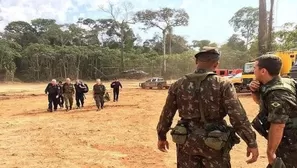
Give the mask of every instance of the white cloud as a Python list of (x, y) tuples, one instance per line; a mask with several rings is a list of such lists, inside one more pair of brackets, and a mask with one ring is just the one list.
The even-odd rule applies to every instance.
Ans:
[(65, 22), (67, 19), (67, 11), (76, 10), (77, 10), (72, 1), (70, 0), (36, 0), (3, 0), (0, 7), (1, 11), (0, 15), (1, 15), (3, 19), (0, 23), (0, 29), (3, 30), (6, 25), (10, 22), (13, 21), (26, 21), (28, 22), (33, 19), (42, 17), (43, 18), (51, 18), (55, 19), (59, 22)]

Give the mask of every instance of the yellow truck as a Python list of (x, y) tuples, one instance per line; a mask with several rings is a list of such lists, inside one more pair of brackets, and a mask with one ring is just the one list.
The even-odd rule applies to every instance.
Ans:
[[(297, 50), (293, 51), (279, 51), (271, 53), (266, 53), (269, 54), (275, 55), (280, 57), (282, 61), (282, 66), (280, 74), (283, 77), (290, 77), (291, 70), (295, 63), (297, 56)], [(233, 83), (235, 86), (237, 91), (248, 90), (249, 90), (248, 84), (252, 81), (255, 77), (253, 73), (254, 69), (254, 64), (255, 62), (256, 61), (246, 62), (243, 68), (242, 77), (241, 83)]]

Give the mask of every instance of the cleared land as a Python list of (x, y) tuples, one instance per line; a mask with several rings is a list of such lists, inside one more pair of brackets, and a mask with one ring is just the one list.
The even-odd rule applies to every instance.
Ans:
[[(167, 94), (167, 90), (146, 90), (138, 89), (138, 81), (123, 81), (124, 88), (120, 93), (119, 103), (110, 102), (106, 103), (106, 107), (103, 111), (97, 112), (91, 95), (87, 93), (86, 106), (84, 109), (80, 109), (66, 112), (60, 108), (58, 112), (52, 113), (46, 112), (47, 104), (47, 97), (44, 93), (45, 83), (41, 84), (0, 84), (0, 167), (7, 168), (17, 167), (24, 168), (46, 167), (81, 168), (169, 168), (176, 167), (175, 152), (175, 148), (169, 134), (170, 151), (167, 153), (162, 153), (158, 151), (156, 146), (157, 140), (155, 128)], [(246, 145), (242, 142), (233, 149), (232, 154), (232, 167), (239, 168), (265, 167), (267, 162), (266, 155), (266, 141), (258, 135), (257, 138), (259, 142), (260, 150), (260, 157), (257, 163), (250, 165), (245, 164), (246, 156)], [(240, 99), (247, 111), (251, 120), (256, 114), (258, 108), (249, 96), (242, 96)], [(90, 88), (94, 84), (88, 83)], [(107, 88), (111, 83), (106, 83)]]

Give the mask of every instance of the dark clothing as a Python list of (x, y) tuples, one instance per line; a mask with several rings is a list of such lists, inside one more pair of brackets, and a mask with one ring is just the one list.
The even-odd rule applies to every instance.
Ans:
[[(297, 168), (297, 164), (296, 160), (297, 156), (297, 128), (288, 128), (293, 118), (297, 118), (297, 111), (295, 81), (292, 79), (288, 79), (277, 77), (260, 87), (260, 113), (266, 114), (269, 123), (282, 124), (286, 124), (284, 132), (285, 137), (282, 139), (280, 144), (276, 152), (276, 156), (281, 158), (286, 166), (292, 168), (296, 167)], [(286, 90), (281, 89), (275, 90), (270, 90), (274, 87), (284, 87), (288, 89)]]
[(49, 83), (46, 88), (45, 90), (45, 94), (47, 94), (47, 93), (51, 95), (56, 95), (60, 94), (60, 89), (58, 85), (54, 85), (51, 83)]
[(77, 107), (83, 107), (84, 105), (84, 93), (77, 93), (76, 91), (76, 103)]
[(57, 106), (58, 102), (57, 101), (57, 97), (60, 93), (60, 87), (58, 85), (54, 85), (51, 83), (49, 83), (46, 88), (45, 91), (46, 94), (48, 94), (48, 110), (51, 111), (53, 110), (53, 106), (54, 106), (54, 110), (57, 110)]
[(113, 89), (113, 95), (114, 101), (118, 101), (119, 95), (119, 89)]
[(63, 84), (59, 84), (58, 87), (59, 91), (59, 95), (57, 101), (58, 105), (61, 107), (63, 107), (64, 102), (63, 93)]
[(119, 81), (115, 81), (111, 83), (111, 88), (113, 88), (113, 97), (114, 101), (118, 101), (119, 93), (119, 88), (121, 87), (122, 89), (122, 86), (120, 82)]
[(122, 89), (122, 86), (120, 82), (119, 81), (115, 81), (111, 83), (111, 88), (115, 89), (119, 89), (121, 87)]
[(76, 95), (75, 94), (76, 98), (76, 103), (77, 107), (83, 107), (84, 105), (84, 94), (86, 87), (84, 84), (80, 83), (77, 83), (73, 86), (75, 87), (75, 91)]
[(48, 102), (49, 102), (48, 106), (48, 110), (51, 111), (52, 111), (53, 105), (54, 107), (54, 109), (56, 112), (58, 104), (57, 100), (58, 100), (55, 95), (50, 95), (49, 93), (48, 98)]

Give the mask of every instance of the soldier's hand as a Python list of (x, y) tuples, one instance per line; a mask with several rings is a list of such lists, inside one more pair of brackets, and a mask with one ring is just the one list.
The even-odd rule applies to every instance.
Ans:
[(158, 143), (158, 149), (163, 152), (167, 152), (168, 148), (169, 150), (169, 145), (168, 141), (163, 141), (159, 140)]
[(269, 164), (271, 164), (271, 166), (276, 158), (276, 154), (274, 153), (267, 152), (267, 156)]
[(260, 86), (260, 82), (255, 80), (253, 80), (249, 85), (250, 90), (254, 92), (258, 90)]
[(258, 148), (249, 148), (248, 146), (247, 151), (247, 152), (246, 156), (249, 157), (250, 155), (251, 154), (252, 154), (252, 158), (246, 161), (249, 165), (250, 164), (253, 163), (257, 161), (259, 155)]

